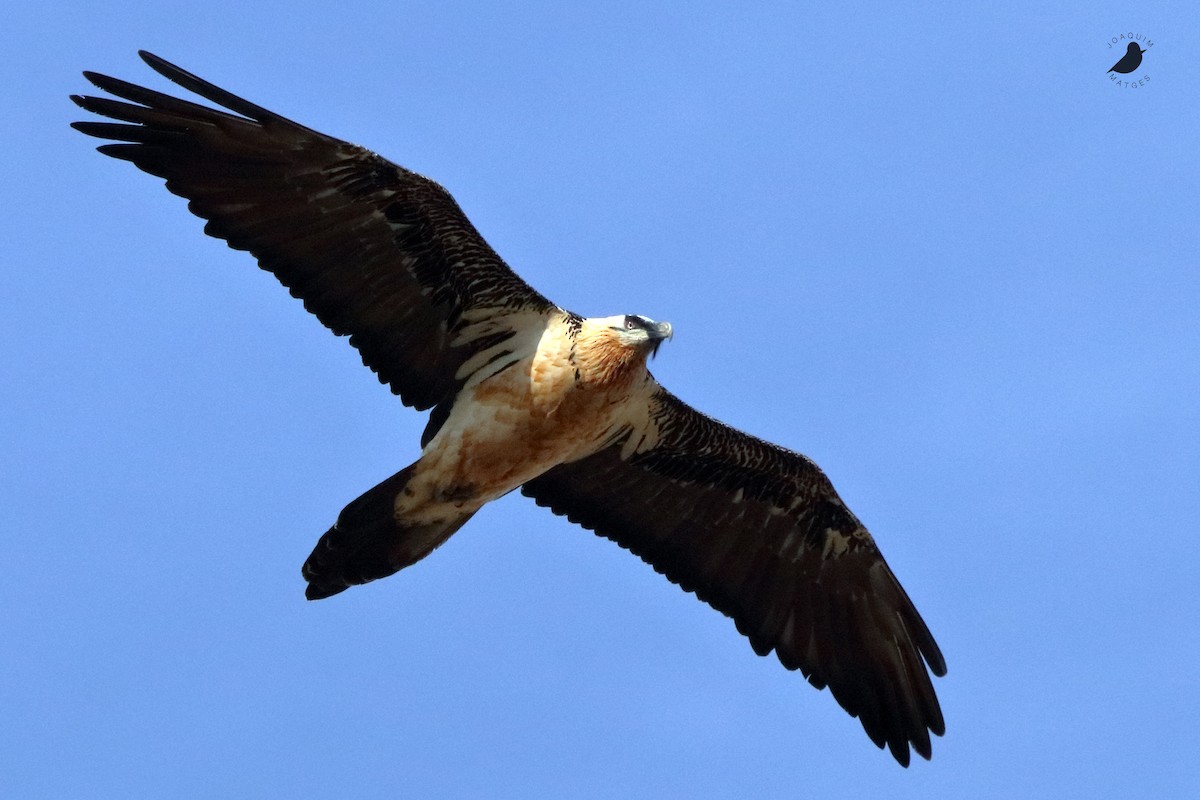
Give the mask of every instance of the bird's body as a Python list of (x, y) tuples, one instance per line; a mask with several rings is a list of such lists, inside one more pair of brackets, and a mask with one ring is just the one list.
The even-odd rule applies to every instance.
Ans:
[(423, 449), (411, 486), (418, 489), (410, 504), (403, 497), (397, 504), (398, 518), (422, 513), (421, 506), (439, 494), (454, 495), (456, 505), (474, 509), (505, 494), (559, 464), (572, 461), (596, 451), (621, 423), (620, 415), (631, 392), (642, 388), (648, 376), (643, 370), (642, 380), (635, 388), (632, 373), (607, 384), (591, 385), (576, 381), (570, 339), (560, 324), (551, 324), (537, 343), (537, 348), (506, 369), (462, 390), (444, 424)]
[[(558, 466), (591, 455), (619, 436), (632, 434), (643, 440), (648, 418), (635, 412), (647, 409), (656, 384), (645, 367), (645, 354), (622, 345), (606, 321), (581, 320), (565, 314), (553, 314), (529, 350), (512, 352), (515, 361), (494, 374), (482, 373), (455, 396), (449, 415), (423, 447), (420, 459), (401, 473), (404, 481), (385, 482), (384, 495), (393, 499), (394, 526), (385, 537), (410, 550), (393, 561), (404, 567), (423, 557), (483, 506)], [(339, 520), (304, 566), (310, 597), (324, 597), (360, 582), (352, 571), (347, 573), (338, 543), (354, 531), (353, 522)], [(404, 531), (426, 531), (418, 543), (406, 541)]]
[(910, 746), (928, 759), (931, 733), (941, 736), (945, 725), (928, 673), (945, 674), (945, 662), (932, 636), (867, 532), (816, 465), (801, 455), (742, 433), (693, 410), (657, 383), (645, 365), (673, 330), (640, 315), (583, 318), (551, 303), (521, 280), (487, 245), (443, 188), (360, 147), (320, 134), (226, 92), (145, 52), (145, 61), (174, 82), (230, 110), (215, 110), (95, 73), (85, 73), (93, 83), (125, 101), (75, 96), (80, 107), (119, 121), (74, 123), (84, 133), (113, 141), (99, 150), (161, 177), (208, 223), (205, 231), (251, 253), (336, 334), (348, 335), (366, 363), (408, 405), (431, 411), (418, 460), (349, 503), (317, 544), (302, 570), (313, 600), (393, 573), (425, 557), (487, 503), (514, 489), (629, 549), (671, 580), (731, 617), (761, 656), (774, 650), (784, 665), (831, 692), (876, 743), (907, 765)]

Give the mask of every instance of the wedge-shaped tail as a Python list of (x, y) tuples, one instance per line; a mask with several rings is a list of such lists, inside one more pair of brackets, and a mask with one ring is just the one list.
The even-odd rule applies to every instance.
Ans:
[(353, 586), (386, 577), (424, 558), (454, 533), (474, 514), (473, 510), (450, 520), (409, 526), (396, 516), (395, 501), (414, 472), (413, 464), (369, 490), (344, 508), (333, 527), (323, 535), (302, 567), (302, 573), (307, 582), (306, 597), (311, 600), (326, 598)]

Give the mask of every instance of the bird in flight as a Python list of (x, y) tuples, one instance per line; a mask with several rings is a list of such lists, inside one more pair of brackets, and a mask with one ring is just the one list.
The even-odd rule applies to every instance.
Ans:
[(1146, 51), (1139, 46), (1136, 42), (1129, 42), (1127, 46), (1127, 50), (1124, 56), (1110, 68), (1109, 72), (1115, 72), (1123, 74), (1131, 73), (1139, 67), (1143, 59), (1143, 55)]
[(931, 633), (863, 525), (841, 500), (823, 472), (810, 459), (727, 426), (691, 408), (657, 383), (646, 362), (672, 334), (671, 325), (635, 314), (583, 318), (552, 303), (527, 284), (492, 250), (444, 188), (359, 146), (319, 133), (229, 93), (148, 52), (139, 54), (160, 75), (221, 108), (198, 104), (90, 71), (83, 75), (111, 97), (71, 96), (77, 106), (109, 120), (72, 123), (83, 134), (110, 140), (97, 150), (161, 178), (205, 223), (205, 232), (251, 254), (336, 335), (348, 336), (364, 362), (407, 405), (430, 412), (418, 460), (347, 504), (302, 567), (309, 599), (321, 599), (408, 567), (431, 553), (487, 503), (517, 488), (538, 504), (629, 549), (673, 582), (732, 619), (759, 655), (775, 652), (785, 668), (801, 671), (817, 689), (827, 688), (876, 745), (907, 767), (912, 749), (928, 760), (931, 734), (944, 734), (944, 720), (929, 674), (945, 675), (945, 661)]

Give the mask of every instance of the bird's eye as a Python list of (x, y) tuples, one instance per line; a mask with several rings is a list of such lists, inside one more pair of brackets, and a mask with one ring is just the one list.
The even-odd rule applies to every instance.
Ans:
[(627, 316), (625, 320), (625, 330), (633, 330), (638, 327), (635, 321), (631, 316)]

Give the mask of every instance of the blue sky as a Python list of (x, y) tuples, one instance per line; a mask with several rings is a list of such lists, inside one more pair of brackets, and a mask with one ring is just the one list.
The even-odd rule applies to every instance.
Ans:
[[(1200, 790), (1194, 723), (1200, 711), (1196, 533), (1200, 509), (1200, 156), (1200, 18), (1151, 3), (872, 5), (597, 4), (229, 3), (9, 4), (0, 14), (5, 89), (0, 382), (0, 515), (7, 579), (0, 583), (0, 795), (16, 797), (298, 796), (427, 797), (1062, 797), (1195, 796)], [(494, 247), (541, 292), (581, 314), (641, 313), (676, 325), (653, 367), (659, 380), (706, 413), (814, 457), (872, 532), (944, 649), (950, 675), (936, 682), (949, 728), (930, 761), (902, 771), (824, 694), (751, 649), (729, 622), (618, 548), (512, 495), (487, 508), (435, 555), (397, 576), (319, 603), (305, 603), (299, 565), (346, 501), (414, 459), (424, 416), (407, 409), (247, 256), (205, 237), (178, 197), (68, 128), (86, 68), (166, 88), (134, 53), (145, 47), (268, 108), (369, 147), (446, 185)], [(1124, 51), (1105, 43), (1125, 31), (1150, 37), (1140, 88), (1115, 87), (1104, 72)]]

